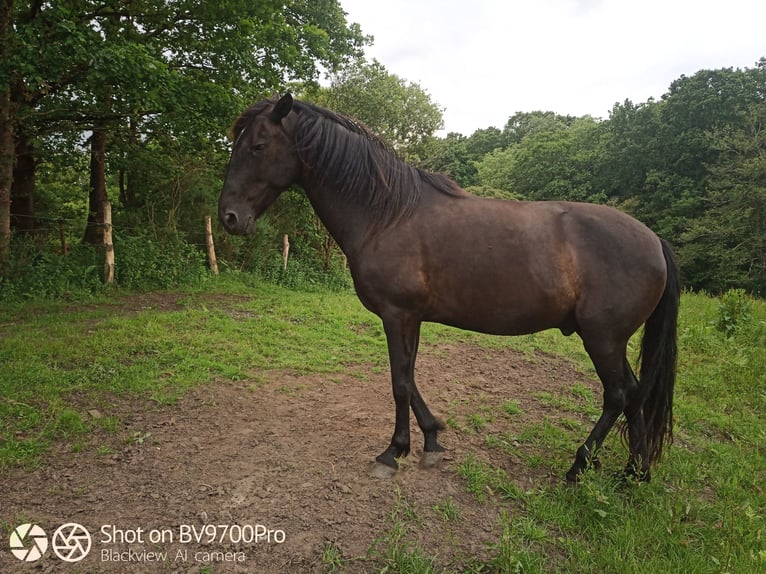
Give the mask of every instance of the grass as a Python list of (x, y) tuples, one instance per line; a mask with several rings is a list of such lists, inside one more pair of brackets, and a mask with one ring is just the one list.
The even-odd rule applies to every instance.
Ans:
[(338, 372), (362, 363), (383, 366), (386, 355), (384, 341), (370, 325), (370, 317), (352, 294), (295, 293), (263, 283), (248, 292), (248, 298), (239, 295), (240, 284), (224, 281), (213, 291), (164, 294), (174, 304), (169, 308), (132, 309), (119, 295), (80, 307), (63, 303), (36, 303), (4, 310), (0, 318), (0, 437), (0, 469), (37, 460), (53, 440), (69, 439), (89, 430), (95, 423), (82, 415), (76, 403), (104, 401), (111, 394), (141, 394), (159, 403), (173, 403), (186, 388), (216, 380), (245, 380), (273, 369), (288, 369), (298, 372)]
[[(471, 519), (450, 496), (430, 508), (419, 508), (399, 495), (365, 562), (374, 572), (507, 572), (642, 573), (646, 572), (745, 573), (766, 571), (766, 425), (762, 424), (766, 406), (766, 303), (754, 300), (747, 316), (718, 328), (720, 300), (706, 295), (684, 294), (679, 327), (679, 373), (674, 410), (675, 444), (655, 471), (652, 483), (624, 485), (606, 472), (590, 472), (576, 489), (552, 479), (522, 486), (491, 460), (476, 454), (454, 463), (465, 493), (497, 516), (497, 537), (487, 549), (489, 558), (462, 557), (458, 564), (443, 561), (450, 549), (425, 547), (416, 534), (434, 521), (450, 532)], [(295, 292), (260, 282), (255, 286), (239, 279), (223, 277), (205, 290), (158, 294), (154, 305), (136, 305), (136, 297), (110, 293), (84, 304), (31, 302), (3, 308), (0, 324), (0, 471), (42, 463), (51, 444), (66, 441), (74, 451), (89, 448), (108, 457), (112, 447), (88, 444), (88, 433), (96, 427), (116, 433), (121, 421), (96, 415), (113, 395), (138, 396), (161, 403), (172, 403), (188, 388), (214, 381), (263, 381), (274, 368), (298, 372), (361, 373), (362, 369), (386, 370), (386, 348), (379, 321), (363, 309), (353, 293)], [(512, 399), (494, 407), (475, 403), (472, 414), (448, 419), (450, 426), (485, 438), (493, 453), (520, 460), (526, 467), (556, 474), (565, 469), (584, 430), (578, 417), (598, 415), (601, 398), (578, 382), (559, 394), (539, 394), (535, 399), (562, 415), (535, 423), (525, 421), (522, 405)], [(515, 347), (533, 361), (545, 360), (541, 352), (568, 358), (590, 377), (594, 373), (577, 337), (566, 338), (554, 331), (516, 338), (492, 338), (428, 324), (423, 331), (423, 344), (466, 341), (488, 348)], [(327, 542), (319, 559), (325, 572), (354, 571), (337, 543)], [(606, 469), (618, 469), (626, 454), (613, 432), (605, 444), (600, 457)], [(519, 432), (497, 432), (494, 425), (512, 420)], [(150, 433), (138, 433), (127, 441), (152, 441)], [(639, 344), (631, 343), (633, 360)]]
[(373, 543), (368, 553), (369, 557), (377, 564), (381, 573), (390, 573), (434, 574), (438, 571), (433, 557), (429, 556), (410, 536), (412, 530), (418, 528), (421, 524), (415, 509), (397, 489), (394, 505), (388, 516), (388, 524), (386, 529)]

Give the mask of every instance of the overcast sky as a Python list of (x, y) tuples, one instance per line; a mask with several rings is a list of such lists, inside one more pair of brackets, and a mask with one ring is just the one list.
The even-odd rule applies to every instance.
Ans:
[(760, 57), (766, 57), (766, 0), (339, 0), (350, 22), (359, 23), (364, 33), (374, 35), (374, 44), (365, 50), (369, 59), (377, 58), (391, 73), (420, 84), (444, 110), (445, 132), (453, 131), (468, 135), (480, 128), (504, 126), (509, 116), (518, 111), (550, 110), (562, 114), (607, 118), (614, 103), (629, 99), (636, 103), (663, 96), (673, 79), (704, 69), (753, 67)]

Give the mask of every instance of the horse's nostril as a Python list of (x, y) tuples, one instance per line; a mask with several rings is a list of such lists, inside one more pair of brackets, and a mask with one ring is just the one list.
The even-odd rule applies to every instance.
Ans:
[(227, 211), (224, 215), (224, 225), (228, 228), (234, 228), (238, 222), (238, 218), (236, 212), (232, 211)]

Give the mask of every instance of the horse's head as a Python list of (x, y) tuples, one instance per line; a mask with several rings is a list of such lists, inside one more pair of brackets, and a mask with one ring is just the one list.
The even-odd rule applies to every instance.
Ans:
[(219, 200), (218, 214), (223, 227), (230, 233), (244, 235), (253, 231), (256, 220), (282, 192), (298, 180), (300, 173), (300, 162), (296, 152), (292, 132), (291, 112), (293, 107), (292, 95), (288, 94), (279, 99), (265, 100), (254, 105), (238, 119), (233, 131), (235, 139), (226, 178)]

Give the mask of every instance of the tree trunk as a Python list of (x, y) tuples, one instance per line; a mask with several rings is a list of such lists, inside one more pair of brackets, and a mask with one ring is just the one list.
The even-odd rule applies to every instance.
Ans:
[(20, 129), (16, 134), (15, 152), (16, 156), (13, 172), (13, 181), (11, 189), (11, 225), (17, 232), (30, 233), (35, 229), (34, 212), (34, 204), (36, 173), (36, 161), (33, 147), (29, 140), (28, 134)]
[(107, 134), (105, 122), (97, 121), (91, 137), (89, 200), (89, 211), (83, 242), (94, 245), (102, 245), (104, 240), (103, 227), (103, 206), (107, 199), (105, 178), (106, 174), (106, 148)]
[[(11, 87), (10, 78), (7, 78), (8, 83), (4, 85), (0, 84), (0, 275), (4, 275), (7, 270), (7, 264), (10, 258), (10, 240), (11, 236), (10, 221), (10, 197), (13, 178), (13, 170), (15, 150), (14, 143), (14, 117), (11, 96)], [(10, 37), (13, 33), (12, 20), (13, 16), (14, 0), (0, 0), (0, 59), (5, 62), (9, 56)]]
[(11, 190), (13, 178), (13, 168), (15, 151), (13, 134), (14, 130), (12, 107), (9, 88), (0, 92), (0, 275), (5, 275), (10, 257), (10, 245), (11, 231), (10, 224)]

